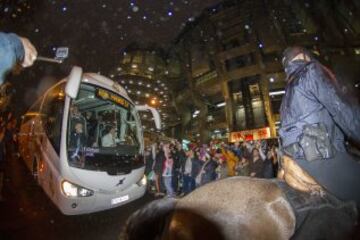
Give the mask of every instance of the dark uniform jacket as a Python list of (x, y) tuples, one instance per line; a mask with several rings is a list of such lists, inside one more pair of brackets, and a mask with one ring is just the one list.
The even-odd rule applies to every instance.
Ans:
[(283, 98), (280, 111), (281, 117), (281, 127), (279, 131), (284, 147), (296, 142), (298, 142), (300, 136), (305, 125), (317, 123), (323, 123), (326, 127), (332, 143), (336, 150), (345, 152), (344, 141), (344, 133), (356, 141), (360, 143), (360, 110), (359, 106), (355, 104), (351, 105), (343, 98), (329, 78), (324, 72), (320, 64), (314, 61), (306, 63), (305, 61), (292, 61), (286, 71), (291, 80), (287, 84), (285, 96)]
[(330, 157), (309, 161), (305, 158), (303, 145), (292, 154), (292, 156), (299, 166), (315, 178), (318, 183), (341, 200), (355, 200), (360, 210), (360, 163), (352, 156), (347, 153), (344, 144), (344, 135), (360, 143), (360, 109), (358, 104), (354, 103), (353, 104), (340, 93), (336, 84), (321, 64), (315, 61), (308, 62), (296, 60), (290, 63), (285, 70), (288, 76), (288, 82), (285, 95), (283, 98), (280, 111), (281, 117), (281, 126), (279, 132), (284, 150), (299, 143), (305, 125), (321, 124), (326, 130), (330, 144), (330, 148), (334, 152)]

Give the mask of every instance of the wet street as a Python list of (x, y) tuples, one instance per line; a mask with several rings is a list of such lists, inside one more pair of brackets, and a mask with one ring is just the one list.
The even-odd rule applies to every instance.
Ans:
[(16, 158), (6, 160), (6, 163), (0, 163), (0, 188), (1, 192), (0, 199), (0, 240), (25, 239), (104, 239), (111, 240), (120, 239), (121, 232), (128, 217), (134, 211), (153, 199), (151, 196), (146, 196), (127, 205), (113, 209), (97, 213), (77, 216), (66, 216), (61, 213), (49, 199), (39, 186), (37, 186), (22, 162)]

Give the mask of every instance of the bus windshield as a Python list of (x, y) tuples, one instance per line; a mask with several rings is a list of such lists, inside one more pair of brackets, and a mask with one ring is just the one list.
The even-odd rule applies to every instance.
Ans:
[(70, 166), (91, 170), (104, 171), (116, 171), (115, 175), (123, 171), (128, 171), (132, 168), (137, 167), (137, 156), (140, 150), (140, 138), (139, 134), (140, 122), (134, 106), (124, 98), (116, 93), (93, 85), (83, 83), (80, 86), (78, 97), (71, 102), (69, 113), (67, 140), (68, 159)]

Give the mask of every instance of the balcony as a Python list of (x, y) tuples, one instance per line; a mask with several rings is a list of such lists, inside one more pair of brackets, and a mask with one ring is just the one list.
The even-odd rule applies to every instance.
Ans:
[(198, 77), (194, 79), (196, 87), (197, 86), (198, 86), (206, 83), (210, 81), (211, 80), (216, 79), (218, 76), (217, 72), (214, 70), (215, 71), (211, 71), (204, 74), (199, 77)]
[(256, 44), (254, 43), (248, 43), (244, 45), (239, 47), (238, 47), (225, 51), (219, 53), (218, 56), (221, 62), (241, 55), (245, 55), (251, 53), (252, 51), (253, 53), (256, 48)]

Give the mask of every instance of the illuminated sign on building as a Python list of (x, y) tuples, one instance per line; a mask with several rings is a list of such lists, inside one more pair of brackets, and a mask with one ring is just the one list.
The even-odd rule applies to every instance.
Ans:
[(257, 129), (235, 132), (231, 132), (229, 136), (229, 142), (237, 142), (237, 141), (241, 142), (245, 140), (246, 141), (254, 140), (267, 139), (271, 137), (270, 132), (270, 128), (268, 127), (264, 128)]

